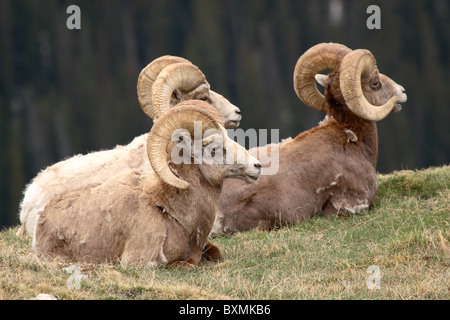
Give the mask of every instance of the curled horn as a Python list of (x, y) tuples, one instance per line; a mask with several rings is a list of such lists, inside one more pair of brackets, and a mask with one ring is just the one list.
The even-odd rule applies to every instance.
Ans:
[(338, 70), (343, 59), (352, 50), (343, 45), (334, 43), (322, 43), (312, 47), (308, 50), (298, 59), (294, 72), (294, 88), (297, 95), (305, 104), (317, 110), (325, 112), (327, 111), (329, 107), (324, 96), (319, 91), (316, 86), (315, 75), (327, 69)]
[(206, 102), (195, 100), (184, 102), (183, 106), (177, 106), (169, 110), (158, 119), (153, 126), (148, 136), (147, 143), (147, 153), (152, 167), (159, 178), (166, 183), (180, 189), (188, 189), (189, 183), (175, 176), (168, 166), (168, 158), (167, 147), (171, 140), (173, 132), (178, 129), (184, 129), (190, 132), (192, 137), (194, 134), (194, 122), (200, 121), (202, 126), (202, 133), (209, 129), (217, 129), (226, 134), (225, 130), (210, 113), (205, 110), (203, 104), (207, 104)]
[(171, 64), (184, 62), (185, 63), (190, 63), (189, 61), (181, 57), (173, 56), (166, 55), (154, 60), (145, 67), (141, 72), (138, 79), (137, 88), (138, 99), (142, 109), (150, 118), (155, 119), (157, 115), (153, 109), (152, 96), (152, 89), (153, 85), (161, 71), (166, 67)]
[(189, 62), (182, 62), (180, 63), (172, 64), (166, 67), (161, 71), (152, 88), (152, 96), (153, 104), (152, 111), (154, 115), (154, 119), (156, 119), (169, 109), (172, 95), (175, 89), (179, 89), (183, 92), (189, 92), (203, 84), (208, 85), (205, 75), (201, 72), (199, 68)]
[(344, 57), (340, 67), (340, 88), (347, 105), (351, 111), (361, 118), (372, 121), (378, 121), (386, 117), (393, 109), (397, 101), (397, 96), (393, 96), (388, 102), (381, 106), (375, 106), (368, 102), (363, 93), (361, 85), (361, 77), (370, 72), (376, 67), (376, 60), (369, 50), (359, 49), (353, 51)]

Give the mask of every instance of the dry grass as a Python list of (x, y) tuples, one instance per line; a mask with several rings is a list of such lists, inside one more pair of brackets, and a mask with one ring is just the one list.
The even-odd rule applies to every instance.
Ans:
[[(80, 280), (80, 289), (70, 289), (67, 283), (70, 275), (63, 269), (71, 265), (60, 261), (39, 261), (30, 251), (30, 237), (15, 237), (16, 227), (0, 232), (0, 299), (29, 299), (41, 293), (56, 295), (62, 299), (450, 299), (450, 194), (448, 186), (450, 182), (450, 166), (420, 171), (401, 171), (379, 177), (379, 198), (367, 214), (327, 218), (318, 216), (300, 225), (287, 227), (271, 232), (252, 231), (231, 236), (214, 238), (213, 242), (221, 248), (223, 255), (222, 261), (218, 263), (203, 262), (196, 270), (172, 269), (146, 269), (124, 268), (119, 265), (107, 264), (98, 265), (78, 264), (82, 275), (88, 276)], [(381, 271), (380, 289), (369, 290), (366, 283), (370, 275), (366, 271), (370, 265), (377, 265)]]

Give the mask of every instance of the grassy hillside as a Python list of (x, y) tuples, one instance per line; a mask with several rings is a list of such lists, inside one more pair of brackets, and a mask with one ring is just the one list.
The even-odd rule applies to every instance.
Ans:
[[(224, 257), (220, 263), (203, 262), (198, 269), (144, 269), (124, 268), (118, 265), (100, 265), (78, 264), (83, 277), (80, 281), (80, 288), (70, 289), (70, 274), (64, 269), (71, 264), (55, 261), (39, 261), (30, 251), (31, 237), (16, 237), (16, 227), (0, 232), (0, 299), (29, 299), (41, 293), (57, 295), (62, 299), (334, 299), (450, 299), (450, 166), (417, 171), (401, 171), (379, 176), (378, 200), (367, 214), (328, 218), (318, 216), (305, 223), (271, 232), (254, 231), (212, 239), (221, 249)], [(377, 266), (380, 273), (379, 289), (369, 289), (366, 282), (375, 275), (367, 273), (368, 266)]]

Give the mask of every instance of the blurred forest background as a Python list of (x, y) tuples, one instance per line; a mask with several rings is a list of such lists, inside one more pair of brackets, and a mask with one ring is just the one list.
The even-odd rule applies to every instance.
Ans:
[[(324, 0), (320, 1), (280, 0), (133, 0), (60, 1), (56, 0), (0, 0), (0, 227), (17, 224), (18, 208), (25, 185), (42, 169), (51, 164), (78, 153), (111, 148), (118, 144), (126, 144), (139, 134), (149, 131), (153, 122), (139, 108), (136, 92), (136, 82), (141, 69), (157, 57), (168, 54), (186, 57), (204, 72), (214, 91), (221, 93), (242, 110), (241, 128), (280, 128), (280, 138), (293, 136), (316, 125), (325, 115), (307, 107), (297, 98), (292, 85), (293, 70), (297, 60), (309, 47), (321, 42), (339, 42), (353, 49), (366, 48), (374, 54), (380, 70), (406, 88), (408, 99), (401, 111), (379, 122), (379, 158), (377, 170), (383, 173), (398, 169), (413, 169), (450, 163), (449, 103), (450, 99), (450, 4), (449, 0), (378, 1)], [(81, 30), (70, 30), (66, 28), (67, 6), (77, 4), (81, 10)], [(368, 30), (366, 7), (376, 3), (381, 9), (381, 30)]]

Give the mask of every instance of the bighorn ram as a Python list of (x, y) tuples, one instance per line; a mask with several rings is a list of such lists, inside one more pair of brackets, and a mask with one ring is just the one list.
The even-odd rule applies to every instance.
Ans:
[[(133, 169), (115, 176), (98, 186), (74, 191), (53, 198), (42, 212), (38, 220), (33, 241), (35, 251), (41, 256), (60, 257), (74, 261), (96, 263), (120, 260), (121, 263), (142, 266), (172, 265), (182, 262), (197, 265), (202, 255), (203, 248), (208, 246), (208, 238), (213, 224), (224, 178), (239, 178), (248, 183), (256, 182), (262, 165), (242, 147), (227, 137), (226, 131), (207, 110), (209, 106), (206, 102), (195, 100), (185, 102), (169, 110), (156, 121), (148, 136), (147, 154), (153, 170), (145, 175)], [(180, 151), (173, 150), (181, 144), (184, 159), (187, 151), (190, 164), (174, 160)], [(196, 144), (200, 146), (201, 152), (189, 152)], [(200, 129), (200, 134), (194, 132)]]
[[(368, 50), (352, 50), (340, 44), (326, 43), (313, 46), (301, 56), (296, 65), (294, 75), (294, 88), (299, 98), (310, 107), (327, 113), (324, 121), (318, 126), (300, 134), (295, 138), (278, 145), (279, 171), (273, 175), (264, 175), (264, 168), (268, 166), (263, 163), (263, 172), (258, 182), (252, 185), (247, 185), (234, 181), (227, 181), (224, 186), (213, 232), (224, 233), (247, 230), (254, 228), (266, 230), (279, 226), (304, 221), (321, 212), (329, 214), (345, 211), (356, 213), (367, 209), (374, 199), (377, 189), (376, 165), (378, 150), (378, 140), (376, 122), (384, 118), (392, 111), (399, 111), (401, 106), (397, 104), (408, 100), (403, 88), (385, 75), (379, 73), (375, 59)], [(259, 159), (258, 154), (265, 149), (275, 147), (269, 146), (248, 150)], [(325, 89), (325, 97), (320, 93), (315, 84), (315, 78)], [(318, 74), (323, 70), (334, 70), (327, 76)]]
[[(241, 119), (241, 112), (239, 108), (231, 104), (227, 99), (211, 90), (209, 84), (201, 71), (189, 61), (183, 58), (174, 56), (164, 56), (155, 60), (142, 70), (139, 76), (137, 88), (139, 102), (144, 112), (152, 119), (156, 119), (168, 109), (183, 101), (192, 99), (203, 100), (209, 103), (215, 107), (221, 115), (226, 128), (234, 128), (238, 127)], [(164, 78), (164, 80), (160, 80), (159, 85), (153, 86), (158, 79)]]
[[(33, 233), (39, 214), (53, 197), (81, 188), (98, 185), (104, 182), (113, 175), (132, 168), (139, 170), (145, 173), (151, 170), (146, 155), (146, 146), (147, 133), (137, 137), (129, 144), (125, 146), (119, 146), (111, 150), (94, 152), (86, 155), (78, 155), (55, 164), (40, 172), (25, 189), (20, 214), (21, 227), (17, 234)], [(241, 119), (241, 111), (222, 96), (212, 91), (204, 75), (197, 67), (182, 57), (164, 56), (155, 60), (142, 70), (138, 80), (137, 89), (139, 101), (142, 109), (150, 118), (155, 119), (179, 102), (192, 99), (205, 100), (215, 107), (221, 116), (226, 128), (234, 128), (238, 126)]]

